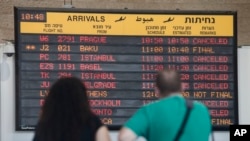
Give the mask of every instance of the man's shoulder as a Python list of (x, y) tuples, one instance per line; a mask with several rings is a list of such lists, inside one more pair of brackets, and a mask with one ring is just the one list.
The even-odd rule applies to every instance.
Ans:
[(201, 102), (197, 101), (194, 100), (193, 103), (194, 106), (193, 107), (196, 112), (197, 110), (197, 113), (202, 114), (202, 113), (206, 115), (209, 114), (209, 111), (207, 106)]
[(179, 101), (180, 102), (184, 102), (184, 97), (180, 94), (175, 94), (177, 95), (173, 95), (157, 100), (152, 102), (142, 107), (144, 108), (148, 108), (155, 107), (165, 105), (171, 104), (170, 105)]
[[(152, 102), (140, 108), (143, 109), (149, 109), (154, 108), (161, 109), (161, 107), (168, 108), (164, 105), (172, 105), (171, 108), (172, 110), (175, 106), (179, 107), (179, 104), (183, 105), (185, 102), (185, 97), (184, 97), (180, 94), (176, 94), (178, 95), (174, 95), (160, 99)], [(191, 106), (197, 110), (209, 111), (208, 110), (208, 109), (206, 105), (199, 101), (194, 100), (190, 99), (188, 99), (186, 100), (192, 101), (193, 105)]]
[(199, 101), (193, 100), (194, 105), (197, 107), (204, 108), (202, 109), (207, 109), (207, 106), (206, 105)]

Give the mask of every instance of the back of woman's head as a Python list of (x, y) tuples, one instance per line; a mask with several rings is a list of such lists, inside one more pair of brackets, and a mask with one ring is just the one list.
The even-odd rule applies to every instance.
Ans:
[(45, 100), (45, 102), (42, 108), (42, 112), (37, 129), (38, 128), (37, 132), (44, 140), (49, 141), (58, 141), (63, 138), (65, 141), (70, 140), (72, 141), (77, 140), (80, 133), (83, 125), (86, 124), (92, 113), (91, 112), (85, 87), (81, 80), (77, 78), (73, 77), (68, 77), (66, 78), (61, 78), (54, 83), (50, 89), (48, 95)]

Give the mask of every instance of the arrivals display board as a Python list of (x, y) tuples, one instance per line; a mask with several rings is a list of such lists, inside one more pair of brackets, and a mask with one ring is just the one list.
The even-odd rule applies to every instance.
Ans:
[(51, 85), (59, 78), (74, 76), (80, 78), (88, 89), (89, 103), (92, 109), (110, 129), (119, 129), (138, 108), (158, 99), (158, 95), (155, 92), (155, 73), (166, 68), (176, 70), (180, 72), (184, 90), (183, 95), (184, 97), (202, 102), (208, 107), (211, 114), (211, 121), (214, 130), (228, 130), (229, 125), (238, 123), (237, 82), (237, 37), (236, 12), (186, 11), (106, 10), (66, 9), (32, 8), (15, 8), (16, 87), (16, 130), (33, 130), (38, 120), (40, 109)]

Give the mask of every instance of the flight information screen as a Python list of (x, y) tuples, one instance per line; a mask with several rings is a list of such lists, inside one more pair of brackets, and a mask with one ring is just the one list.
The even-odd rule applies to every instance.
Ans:
[(102, 122), (112, 129), (119, 129), (138, 108), (151, 102), (157, 100), (158, 96), (155, 92), (155, 73), (165, 68), (180, 71), (184, 97), (202, 102), (208, 107), (212, 116), (211, 120), (214, 130), (228, 130), (229, 125), (238, 123), (237, 82), (237, 47), (236, 12), (172, 11), (147, 11), (125, 10), (98, 10), (31, 8), (15, 8), (16, 88), (16, 130), (34, 130), (38, 120), (40, 109), (51, 85), (59, 78), (74, 76), (80, 78), (88, 89), (89, 102), (93, 112), (99, 116)]

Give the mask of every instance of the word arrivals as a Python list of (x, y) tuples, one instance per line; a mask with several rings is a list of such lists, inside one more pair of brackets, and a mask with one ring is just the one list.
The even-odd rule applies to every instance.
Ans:
[(230, 141), (249, 141), (250, 135), (250, 125), (230, 125)]

